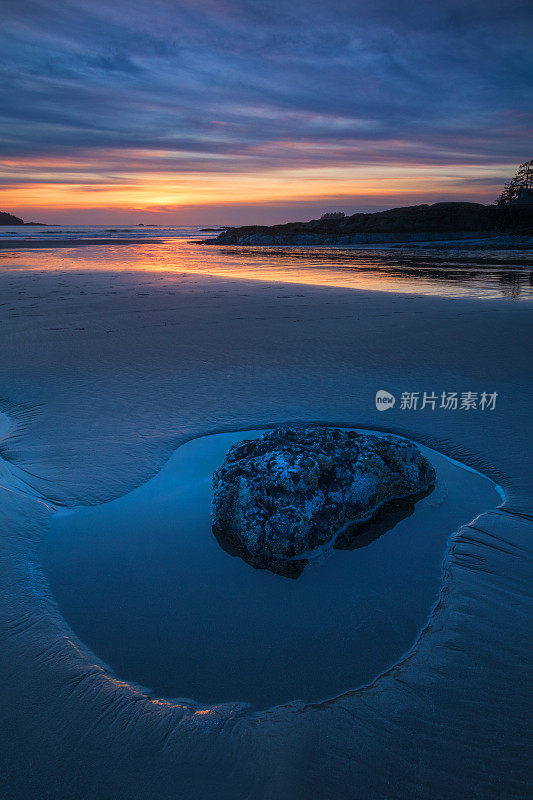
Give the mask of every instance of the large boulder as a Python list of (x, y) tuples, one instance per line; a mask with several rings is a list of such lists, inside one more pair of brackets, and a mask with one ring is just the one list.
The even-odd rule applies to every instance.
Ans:
[(255, 439), (238, 443), (230, 449), (222, 465), (213, 475), (213, 530), (225, 548), (241, 556), (255, 567), (290, 573), (290, 562), (300, 565), (315, 555), (345, 527), (366, 523), (384, 504), (424, 494), (434, 484), (436, 477), (434, 468), (413, 443), (396, 437), (365, 434), (329, 427), (277, 428)]

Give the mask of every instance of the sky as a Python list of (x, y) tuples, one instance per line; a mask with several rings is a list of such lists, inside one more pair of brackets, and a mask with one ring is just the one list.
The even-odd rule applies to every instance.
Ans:
[(351, 213), (443, 200), (492, 202), (520, 162), (532, 159), (533, 13), (529, 0), (323, 0), (21, 0), (0, 0), (0, 208), (29, 220), (69, 224), (87, 223), (239, 224), (307, 219), (335, 209)]

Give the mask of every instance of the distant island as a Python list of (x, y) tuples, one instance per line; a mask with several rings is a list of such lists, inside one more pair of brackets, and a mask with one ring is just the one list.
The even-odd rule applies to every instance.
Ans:
[(500, 205), (487, 205), (465, 202), (443, 202), (395, 208), (377, 213), (357, 213), (350, 216), (326, 214), (321, 219), (268, 226), (257, 225), (229, 228), (213, 239), (205, 240), (205, 244), (242, 245), (343, 245), (421, 241), (437, 241), (443, 239), (465, 239), (514, 235), (533, 235), (533, 202), (524, 201)]
[(20, 218), (7, 212), (0, 212), (0, 225), (13, 226), (23, 225), (24, 223), (23, 219)]
[(24, 220), (10, 213), (6, 212), (0, 212), (0, 225), (7, 226), (20, 226), (24, 225), (35, 226), (49, 226), (45, 223), (35, 222), (24, 222)]

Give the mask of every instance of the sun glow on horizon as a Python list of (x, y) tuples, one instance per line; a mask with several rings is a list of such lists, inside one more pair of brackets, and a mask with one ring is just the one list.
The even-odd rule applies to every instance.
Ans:
[[(21, 160), (5, 159), (1, 170), (8, 180), (0, 189), (0, 207), (13, 213), (42, 209), (42, 213), (102, 209), (154, 213), (198, 207), (265, 205), (330, 202), (378, 205), (383, 198), (393, 197), (404, 204), (449, 199), (472, 199), (487, 203), (494, 192), (490, 182), (501, 183), (510, 170), (509, 164), (486, 165), (366, 164), (310, 165), (261, 170), (242, 164), (243, 169), (169, 169), (169, 154), (165, 151), (103, 153), (101, 158), (28, 158)], [(165, 169), (157, 169), (159, 160), (164, 162)]]
[(203, 219), (233, 224), (251, 220), (269, 223), (341, 208), (349, 213), (444, 200), (493, 201), (519, 164), (530, 157), (529, 16), (520, 2), (495, 14), (490, 2), (471, 9), (452, 0), (443, 0), (436, 9), (419, 4), (258, 2), (247, 0), (179, 0), (151, 3), (116, 0), (62, 3), (60, 16), (52, 0), (39, 0), (28, 14), (27, 4), (7, 3), (0, 38), (4, 51), (0, 132), (0, 208), (32, 221), (76, 223), (146, 220), (179, 224)]

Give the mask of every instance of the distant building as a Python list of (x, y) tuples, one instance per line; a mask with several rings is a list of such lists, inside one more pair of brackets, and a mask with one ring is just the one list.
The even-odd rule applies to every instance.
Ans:
[(340, 219), (345, 217), (346, 216), (344, 212), (340, 211), (336, 212), (331, 212), (325, 213), (319, 218), (322, 220), (327, 220)]

